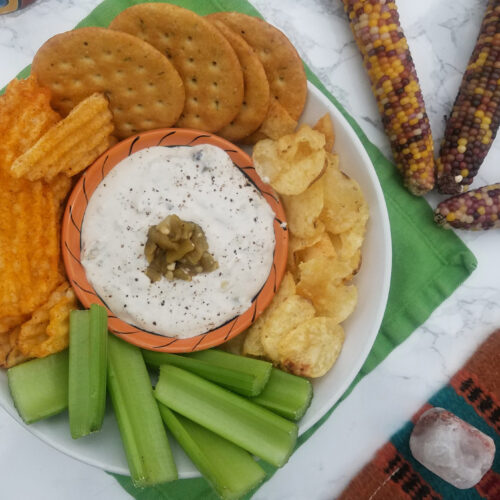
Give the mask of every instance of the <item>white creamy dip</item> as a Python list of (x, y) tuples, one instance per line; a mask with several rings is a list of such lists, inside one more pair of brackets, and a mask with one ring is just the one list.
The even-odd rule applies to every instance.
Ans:
[[(81, 260), (88, 279), (100, 297), (119, 318), (142, 329), (179, 338), (188, 338), (213, 329), (245, 311), (266, 280), (272, 264), (275, 241), (273, 226), (274, 213), (263, 197), (222, 149), (208, 144), (190, 147), (151, 147), (135, 153), (122, 161), (107, 175), (94, 192), (87, 207), (82, 227), (82, 243)], [(164, 278), (152, 284), (144, 272), (148, 265), (143, 251), (149, 227), (157, 224), (170, 214), (177, 214), (181, 219), (199, 224), (205, 233), (210, 252), (219, 263), (219, 268), (213, 272), (196, 275), (190, 282), (179, 280), (169, 281)]]

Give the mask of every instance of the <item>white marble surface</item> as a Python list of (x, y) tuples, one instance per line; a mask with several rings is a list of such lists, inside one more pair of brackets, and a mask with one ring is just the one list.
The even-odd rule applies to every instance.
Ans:
[[(498, 230), (487, 233), (459, 234), (478, 258), (479, 265), (472, 277), (435, 311), (428, 321), (359, 384), (322, 427), (254, 497), (259, 500), (330, 500), (336, 497), (357, 470), (420, 405), (446, 382), (494, 328), (500, 326), (500, 267), (499, 262), (500, 234)], [(255, 0), (255, 4), (267, 18), (289, 36), (303, 57), (331, 91), (357, 120), (372, 141), (389, 155), (388, 143), (381, 129), (375, 105), (339, 0)], [(486, 0), (399, 0), (400, 14), (417, 67), (435, 139), (439, 142), (444, 128), (443, 116), (449, 112), (479, 28)], [(2, 498), (122, 500), (129, 497), (114, 480), (105, 473), (60, 454), (25, 431), (0, 410), (0, 473)], [(40, 0), (32, 6), (15, 14), (0, 17), (0, 87), (6, 83), (30, 61), (37, 48), (51, 35), (71, 28), (97, 4), (100, 0)], [(475, 186), (500, 181), (500, 143), (497, 139), (475, 182)], [(432, 194), (428, 200), (434, 205), (439, 197)]]

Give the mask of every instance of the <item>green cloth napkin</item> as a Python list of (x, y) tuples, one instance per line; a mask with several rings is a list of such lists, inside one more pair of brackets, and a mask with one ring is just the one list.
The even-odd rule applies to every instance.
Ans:
[[(475, 269), (477, 262), (474, 256), (453, 232), (440, 229), (433, 222), (433, 212), (425, 200), (411, 195), (404, 189), (395, 166), (371, 143), (356, 122), (330, 93), (313, 73), (306, 67), (307, 76), (336, 106), (354, 129), (369, 154), (382, 186), (390, 218), (393, 250), (393, 263), (391, 285), (388, 304), (379, 334), (371, 352), (360, 372), (342, 398), (346, 397), (360, 380), (383, 360), (394, 348), (405, 340)], [(218, 498), (203, 478), (183, 479), (160, 486), (141, 489), (134, 488), (129, 477), (114, 475), (119, 483), (134, 497), (141, 500), (214, 500)], [(260, 16), (255, 8), (245, 0), (172, 0), (171, 3), (190, 9), (201, 15), (219, 11), (238, 11), (249, 15)], [(116, 15), (129, 6), (144, 2), (140, 0), (104, 0), (92, 13), (79, 23), (77, 27), (90, 26), (107, 26)], [(310, 429), (299, 438), (297, 447), (305, 442), (326, 420), (335, 409), (335, 405)], [(269, 479), (275, 472), (275, 468), (261, 461)], [(19, 75), (26, 76), (30, 72), (28, 67)]]

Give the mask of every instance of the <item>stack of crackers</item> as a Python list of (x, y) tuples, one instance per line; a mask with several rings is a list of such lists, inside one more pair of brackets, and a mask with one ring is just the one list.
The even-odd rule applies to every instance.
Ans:
[(109, 29), (93, 27), (79, 29), (57, 35), (43, 45), (34, 58), (32, 70), (42, 85), (51, 90), (53, 108), (65, 116), (83, 99), (95, 93), (102, 93), (108, 98), (113, 116), (116, 136), (122, 139), (146, 130), (175, 126), (213, 132), (234, 142), (241, 141), (252, 144), (265, 137), (277, 138), (294, 130), (305, 105), (307, 90), (306, 76), (298, 53), (284, 34), (263, 20), (234, 12), (217, 13), (202, 17), (189, 10), (166, 3), (145, 3), (133, 6), (120, 13), (110, 24)]

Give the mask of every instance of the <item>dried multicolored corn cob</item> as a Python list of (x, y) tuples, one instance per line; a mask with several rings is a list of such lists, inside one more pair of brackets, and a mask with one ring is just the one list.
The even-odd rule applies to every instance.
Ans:
[(433, 188), (435, 179), (432, 137), (423, 99), (415, 69), (405, 36), (400, 25), (398, 11), (394, 1), (386, 0), (342, 0), (371, 82), (372, 90), (377, 100), (379, 110), (386, 133), (389, 137), (396, 164), (403, 174), (405, 185), (414, 195), (422, 195)]
[(452, 228), (474, 230), (483, 230), (495, 228), (500, 228), (500, 183), (472, 190), (463, 194), (454, 196), (440, 203), (436, 209), (435, 214), (435, 222), (446, 228)]
[(496, 135), (500, 120), (500, 0), (490, 0), (488, 4), (476, 45), (472, 54), (447, 124), (437, 164), (437, 180), (438, 190), (442, 193), (454, 194), (462, 192), (471, 184), (489, 150)]

